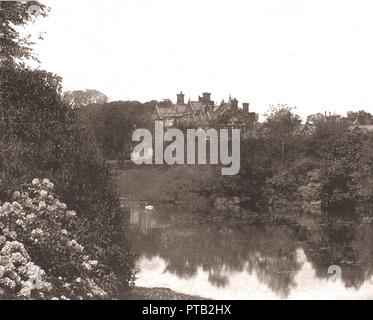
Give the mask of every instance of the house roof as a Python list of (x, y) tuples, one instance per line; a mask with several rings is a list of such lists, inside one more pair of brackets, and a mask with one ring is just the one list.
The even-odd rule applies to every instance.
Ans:
[(178, 113), (184, 113), (188, 111), (188, 105), (186, 104), (176, 104), (175, 107), (175, 111)]
[(156, 104), (155, 110), (158, 116), (160, 117), (172, 114), (174, 111), (173, 112), (174, 107), (173, 106), (157, 105)]
[(197, 101), (190, 101), (190, 104), (192, 111), (198, 111), (203, 110), (203, 102)]

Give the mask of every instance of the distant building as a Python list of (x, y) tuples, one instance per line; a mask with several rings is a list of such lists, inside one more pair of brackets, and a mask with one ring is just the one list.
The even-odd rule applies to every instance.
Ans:
[(313, 123), (309, 121), (308, 121), (304, 124), (300, 124), (300, 125), (296, 133), (298, 135), (305, 136), (309, 136), (313, 135), (316, 129), (316, 125)]
[[(165, 127), (171, 127), (184, 124), (198, 126), (205, 126), (227, 111), (238, 111), (238, 99), (229, 97), (227, 102), (223, 101), (217, 107), (211, 99), (211, 93), (203, 91), (202, 96), (199, 96), (197, 101), (193, 101), (189, 99), (187, 103), (185, 103), (185, 95), (181, 92), (177, 94), (176, 104), (173, 104), (171, 100), (166, 100), (158, 103), (155, 107), (153, 118), (156, 120), (163, 120)], [(242, 119), (235, 119), (235, 123), (241, 123), (247, 129), (253, 129), (254, 123), (256, 122), (257, 116), (255, 112), (249, 112), (249, 103), (243, 103), (243, 114)]]
[(193, 101), (189, 100), (186, 104), (184, 95), (181, 91), (177, 96), (177, 100), (175, 104), (168, 100), (158, 103), (155, 108), (154, 115), (154, 120), (163, 120), (165, 127), (170, 127), (182, 124), (186, 124), (203, 125), (208, 123), (212, 118), (212, 114), (215, 108), (214, 103), (211, 99), (211, 93), (205, 92), (200, 96), (198, 97), (198, 101)]

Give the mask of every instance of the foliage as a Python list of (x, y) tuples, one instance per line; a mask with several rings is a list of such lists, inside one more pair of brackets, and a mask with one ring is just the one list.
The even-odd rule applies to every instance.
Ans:
[(264, 126), (266, 132), (274, 141), (279, 142), (287, 142), (293, 135), (295, 131), (299, 126), (301, 122), (300, 117), (294, 113), (294, 108), (290, 107), (286, 105), (278, 104), (280, 105), (271, 106), (269, 110), (266, 115), (266, 120)]
[(361, 110), (357, 112), (353, 112), (351, 111), (347, 113), (347, 119), (352, 122), (356, 121), (356, 119), (358, 123), (362, 125), (368, 125), (373, 123), (373, 117), (370, 113), (363, 110)]
[(80, 108), (89, 105), (94, 104), (98, 104), (107, 103), (108, 101), (108, 97), (102, 93), (97, 90), (85, 89), (87, 90), (68, 91), (63, 94), (63, 98), (65, 102), (74, 108)]
[[(133, 256), (122, 230), (119, 202), (110, 173), (102, 157), (89, 128), (82, 122), (77, 110), (72, 110), (62, 99), (61, 80), (58, 76), (43, 70), (31, 70), (22, 63), (24, 59), (32, 58), (31, 41), (21, 38), (17, 28), (33, 21), (33, 17), (28, 11), (30, 5), (38, 4), (41, 16), (45, 16), (48, 11), (46, 7), (35, 2), (0, 2), (1, 31), (0, 102), (0, 172), (1, 178), (0, 199), (6, 201), (10, 196), (11, 191), (36, 176), (44, 176), (55, 182), (62, 201), (68, 202), (72, 209), (80, 213), (75, 222), (77, 242), (86, 249), (86, 254), (94, 256), (100, 261), (100, 284), (105, 283), (104, 278), (110, 279), (115, 273), (116, 283), (105, 288), (113, 297), (119, 297), (133, 280)], [(28, 253), (32, 259), (39, 259), (40, 264), (47, 264), (53, 260), (53, 254), (46, 246), (36, 254)], [(78, 256), (66, 255), (67, 262), (71, 267)], [(57, 240), (49, 239), (52, 244)], [(44, 266), (50, 271), (51, 266)], [(57, 245), (54, 250), (60, 250)]]
[(318, 167), (318, 163), (308, 158), (304, 158), (297, 161), (289, 168), (275, 175), (271, 178), (266, 181), (265, 195), (267, 199), (272, 202), (277, 200), (281, 200), (294, 201), (300, 200), (298, 192), (299, 187), (305, 185), (307, 178), (308, 173), (314, 170)]
[(284, 169), (284, 167), (291, 165), (294, 162), (301, 151), (302, 147), (300, 139), (296, 134), (301, 122), (300, 117), (294, 113), (294, 108), (284, 105), (279, 104), (270, 108), (262, 128), (260, 134), (266, 138), (265, 142), (267, 145), (268, 155), (271, 159), (273, 169), (275, 173)]
[(105, 266), (105, 274), (115, 272), (118, 278), (117, 294), (123, 291), (133, 279), (133, 257), (121, 228), (121, 214), (113, 180), (88, 127), (81, 121), (78, 111), (70, 109), (62, 102), (59, 78), (45, 71), (34, 71), (19, 67), (12, 69), (5, 69), (2, 74), (7, 76), (7, 81), (3, 83), (3, 97), (1, 108), (4, 115), (1, 130), (0, 170), (1, 174), (0, 199), (8, 199), (11, 190), (36, 176), (44, 176), (54, 181), (58, 187), (57, 191), (63, 201), (69, 203), (72, 209), (80, 213), (78, 228), (78, 240), (86, 247), (89, 254), (95, 254)]
[(2, 274), (0, 281), (0, 287), (5, 298), (41, 298), (74, 299), (107, 298), (113, 293), (114, 284), (117, 280), (114, 274), (106, 274), (104, 265), (94, 255), (90, 255), (89, 250), (78, 241), (79, 217), (75, 211), (67, 209), (67, 205), (59, 200), (54, 192), (54, 184), (47, 179), (42, 180), (34, 178), (32, 184), (24, 185), (21, 190), (13, 193), (13, 203), (5, 202), (0, 209), (0, 234), (2, 244), (0, 270)]
[(30, 6), (37, 5), (40, 10), (38, 12), (40, 16), (45, 17), (49, 10), (46, 6), (41, 4), (37, 1), (29, 1), (25, 2), (15, 1), (1, 1), (0, 4), (0, 57), (0, 65), (9, 67), (18, 63), (23, 59), (29, 59), (31, 58), (36, 59), (32, 52), (30, 36), (21, 37), (19, 28), (35, 20), (34, 15), (29, 10)]
[(352, 208), (358, 200), (358, 196), (357, 189), (363, 173), (361, 169), (362, 165), (363, 136), (359, 130), (349, 131), (336, 139), (334, 143), (329, 144), (325, 160), (323, 164), (322, 183), (322, 191), (321, 198), (323, 207), (335, 209), (342, 208)]
[(265, 139), (251, 138), (252, 137), (241, 140), (241, 167), (239, 173), (234, 176), (221, 176), (223, 190), (226, 195), (239, 195), (242, 202), (251, 207), (256, 207), (263, 199), (265, 183), (267, 178), (272, 176), (272, 163), (271, 159), (268, 155), (268, 146), (265, 142)]
[(152, 101), (144, 104), (136, 101), (128, 101), (124, 102), (116, 102), (104, 104), (93, 105), (83, 108), (81, 114), (81, 119), (92, 131), (103, 154), (106, 159), (119, 160), (129, 159), (129, 154), (132, 143), (132, 134), (135, 128), (152, 128), (153, 124), (152, 120), (152, 116), (156, 102)]
[(349, 123), (343, 119), (339, 121), (328, 121), (324, 119), (320, 121), (315, 122), (315, 130), (312, 136), (305, 140), (304, 144), (304, 148), (305, 156), (309, 157), (309, 156), (313, 157), (317, 159), (324, 159), (329, 152), (329, 146), (334, 143), (337, 139), (345, 134), (349, 127)]

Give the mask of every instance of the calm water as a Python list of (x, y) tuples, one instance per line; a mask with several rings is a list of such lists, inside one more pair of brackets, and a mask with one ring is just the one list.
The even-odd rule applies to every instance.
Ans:
[(177, 292), (216, 299), (373, 299), (373, 226), (371, 222), (358, 220), (342, 220), (333, 218), (323, 221), (303, 215), (292, 215), (291, 222), (264, 224), (255, 224), (238, 219), (229, 219), (188, 212), (188, 210), (175, 206), (155, 205), (155, 212), (144, 211), (144, 203), (130, 202), (130, 215), (126, 221), (127, 233), (138, 255), (137, 262), (138, 271), (136, 285), (147, 287), (167, 287)]

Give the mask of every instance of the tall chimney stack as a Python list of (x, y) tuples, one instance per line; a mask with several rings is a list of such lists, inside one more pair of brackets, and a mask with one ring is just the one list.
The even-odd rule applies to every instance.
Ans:
[(249, 113), (249, 103), (245, 103), (241, 104), (243, 105), (243, 112), (245, 113)]
[(177, 104), (184, 104), (184, 94), (182, 92), (181, 90), (179, 94), (177, 94)]
[(199, 96), (199, 101), (203, 103), (204, 105), (208, 105), (211, 104), (211, 93), (205, 92), (204, 93), (203, 91), (202, 96), (203, 97)]
[(238, 101), (235, 97), (234, 99), (231, 99), (231, 104), (232, 110), (237, 110), (238, 108)]

